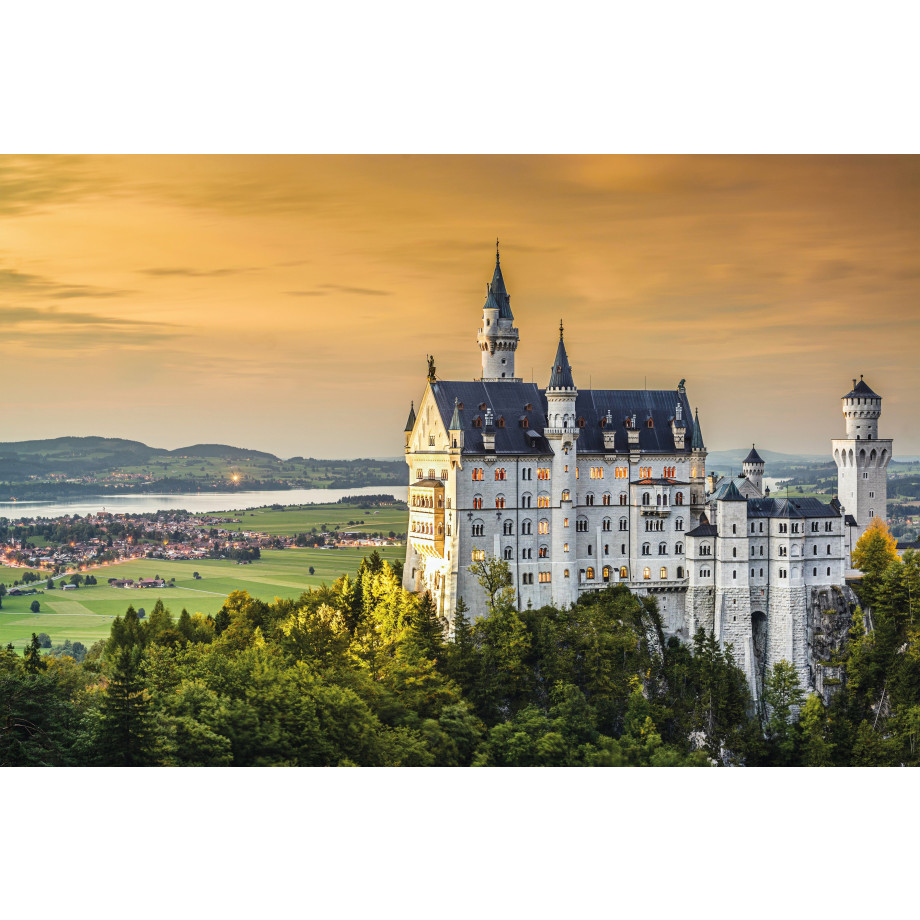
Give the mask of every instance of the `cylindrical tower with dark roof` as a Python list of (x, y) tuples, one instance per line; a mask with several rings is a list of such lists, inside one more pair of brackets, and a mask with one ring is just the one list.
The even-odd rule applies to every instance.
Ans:
[(506, 289), (501, 269), (497, 240), (495, 268), (492, 281), (488, 287), (486, 301), (483, 308), (482, 325), (478, 331), (477, 340), (482, 354), (482, 381), (521, 380), (515, 377), (515, 354), (519, 340), (519, 330), (514, 328), (509, 295)]

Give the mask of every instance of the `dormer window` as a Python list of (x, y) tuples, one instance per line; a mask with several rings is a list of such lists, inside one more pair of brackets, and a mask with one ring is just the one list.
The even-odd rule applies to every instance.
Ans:
[(500, 416), (496, 422), (496, 427), (500, 428), (504, 428), (505, 426), (505, 421), (503, 417), (504, 416)]
[(651, 430), (654, 426), (653, 424), (653, 420), (650, 416), (647, 420), (647, 428)]
[(584, 417), (579, 417), (577, 423), (579, 428), (584, 428), (586, 423)]
[(484, 412), (487, 408), (487, 404), (482, 402), (479, 406), (479, 410)]
[(482, 418), (477, 416), (473, 421), (473, 427), (477, 428), (481, 428), (482, 426)]
[(529, 412), (533, 411), (533, 407), (531, 403), (529, 403), (524, 406), (525, 411)]

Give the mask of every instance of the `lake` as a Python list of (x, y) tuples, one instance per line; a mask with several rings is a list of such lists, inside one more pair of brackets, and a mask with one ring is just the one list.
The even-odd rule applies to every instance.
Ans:
[(345, 497), (378, 494), (389, 494), (402, 501), (407, 501), (408, 487), (383, 485), (352, 489), (304, 489), (226, 492), (89, 496), (67, 501), (38, 501), (0, 502), (0, 516), (13, 520), (36, 517), (57, 518), (66, 515), (85, 515), (102, 511), (118, 514), (151, 513), (162, 510), (184, 509), (192, 513), (239, 510), (276, 504), (287, 505), (334, 503)]

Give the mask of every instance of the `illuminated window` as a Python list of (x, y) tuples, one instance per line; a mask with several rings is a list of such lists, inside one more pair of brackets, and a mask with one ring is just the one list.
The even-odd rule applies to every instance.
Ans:
[[(579, 468), (576, 467), (575, 473), (576, 479), (579, 479)], [(567, 472), (567, 467), (566, 470)]]
[(498, 496), (495, 501), (495, 505), (496, 509), (505, 509), (505, 498), (502, 496)]
[(506, 470), (503, 468), (496, 468), (494, 472), (494, 477), (496, 481), (501, 481), (505, 480), (506, 476)]
[(608, 507), (611, 503), (611, 498), (610, 493), (604, 493), (602, 499), (602, 504)]
[(569, 569), (565, 569), (563, 574), (564, 574), (565, 579), (570, 577), (570, 573)]
[(648, 580), (651, 578), (650, 569), (649, 567), (645, 567), (643, 570), (643, 579)]
[(675, 496), (675, 505), (683, 505), (683, 492), (677, 492)]
[(539, 583), (549, 583), (551, 580), (551, 572), (539, 572)]
[(472, 550), (472, 562), (485, 561), (485, 552), (481, 550)]
[(611, 574), (611, 570), (609, 566), (604, 566), (602, 572), (602, 577), (605, 582), (609, 580)]
[(546, 558), (548, 554), (548, 547), (542, 544), (539, 548), (538, 554), (539, 558)]
[(474, 510), (480, 510), (482, 507), (482, 496), (477, 496), (473, 498), (473, 506)]
[(569, 548), (569, 544), (564, 542), (563, 549), (564, 552), (568, 552)]
[(472, 481), (483, 481), (483, 468), (472, 468)]
[(540, 520), (538, 527), (538, 534), (548, 534), (549, 530), (549, 522), (545, 520)]
[(570, 499), (570, 491), (568, 490), (563, 490), (562, 493), (562, 500), (565, 501), (569, 501)]
[(615, 478), (622, 479), (628, 479), (628, 467), (615, 467)]
[(537, 472), (538, 474), (538, 480), (548, 480), (550, 477), (550, 468), (538, 468)]
[(586, 580), (594, 580), (595, 576), (595, 571), (593, 567), (588, 567), (586, 571)]
[(639, 467), (639, 479), (648, 479), (652, 478), (652, 467)]
[(569, 525), (569, 520), (568, 518), (564, 518), (563, 525), (563, 527), (567, 528)]
[(646, 424), (647, 424), (647, 428), (651, 429), (652, 428), (654, 427), (653, 422), (653, 418), (649, 417)]
[(660, 579), (662, 580), (666, 580), (668, 576), (667, 573), (667, 568), (665, 567), (661, 567), (660, 572)]
[(622, 580), (628, 578), (628, 570), (626, 566), (622, 566), (619, 572), (619, 576)]
[(550, 508), (550, 499), (548, 495), (540, 495), (538, 497), (537, 508)]

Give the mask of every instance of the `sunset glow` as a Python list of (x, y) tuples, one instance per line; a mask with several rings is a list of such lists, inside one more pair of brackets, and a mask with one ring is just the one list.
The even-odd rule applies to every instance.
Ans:
[(480, 368), (475, 337), (498, 236), (520, 341), (517, 373), (545, 387), (562, 317), (577, 384), (611, 388), (665, 388), (686, 377), (689, 398), (700, 410), (710, 450), (756, 444), (783, 452), (827, 454), (829, 440), (842, 429), (839, 400), (860, 373), (884, 399), (883, 427), (901, 456), (920, 453), (914, 418), (920, 336), (920, 161), (915, 157), (110, 157), (0, 158), (0, 292), (5, 380), (18, 388), (5, 410), (2, 441), (89, 434), (131, 438), (162, 447), (218, 441), (293, 457), (400, 456), (406, 412), (423, 391), (429, 353), (444, 379), (473, 379)]

